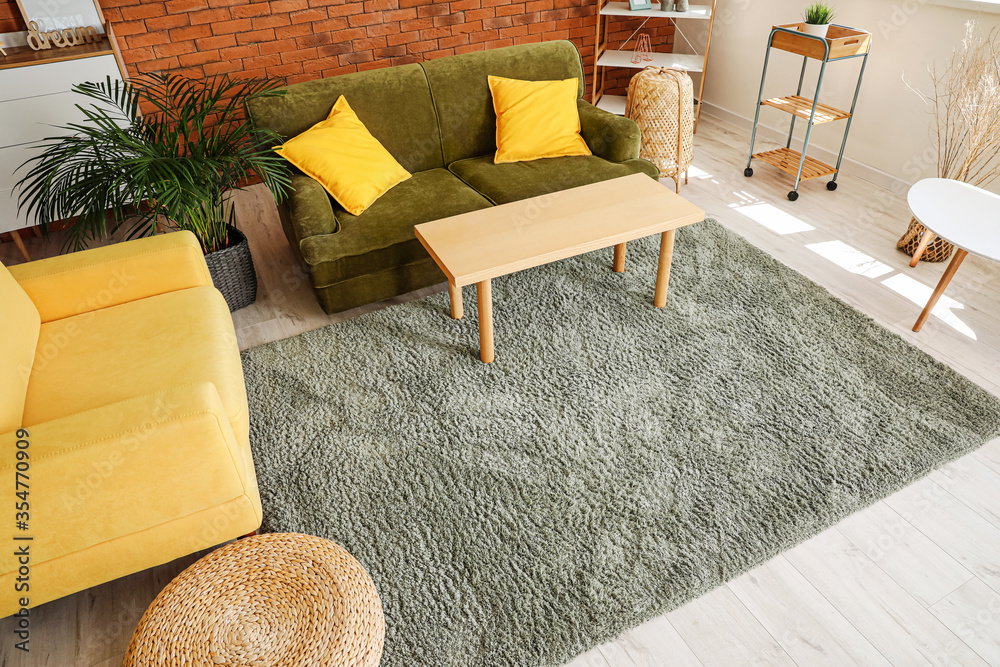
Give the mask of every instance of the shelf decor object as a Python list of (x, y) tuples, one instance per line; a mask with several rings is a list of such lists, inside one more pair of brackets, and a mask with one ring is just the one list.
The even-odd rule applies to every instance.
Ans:
[(644, 33), (638, 37), (631, 61), (634, 65), (643, 62), (648, 62), (652, 61), (652, 57), (650, 55), (652, 51), (649, 35)]
[[(711, 0), (711, 4), (690, 4), (685, 11), (675, 11), (673, 0), (663, 0), (658, 8), (635, 11), (630, 9), (631, 2), (612, 0), (597, 0), (597, 19), (595, 43), (595, 63), (592, 87), (592, 101), (595, 106), (618, 115), (625, 115), (626, 95), (604, 95), (605, 76), (607, 67), (641, 69), (648, 65), (666, 69), (682, 69), (690, 75), (698, 74), (700, 80), (695, 111), (694, 132), (700, 113), (717, 0)], [(668, 20), (694, 53), (650, 53), (650, 61), (634, 62), (631, 51), (624, 50), (628, 42), (640, 32), (650, 20)], [(617, 49), (608, 49), (608, 29), (609, 17), (643, 18), (643, 23)], [(691, 42), (676, 23), (677, 19), (690, 19), (708, 22), (703, 55), (699, 55)], [(669, 11), (663, 11), (663, 3), (667, 3)]]
[(804, 19), (803, 32), (813, 35), (825, 38), (828, 33), (829, 25), (835, 17), (835, 12), (831, 7), (822, 2), (817, 2), (805, 8)]
[[(826, 188), (831, 191), (836, 190), (837, 180), (868, 58), (871, 41), (870, 32), (833, 24), (829, 26), (826, 37), (807, 34), (804, 22), (774, 26), (771, 31), (765, 56), (747, 164), (743, 176), (753, 176), (752, 161), (757, 159), (795, 176), (794, 188), (786, 195), (791, 202), (797, 200), (800, 181), (833, 175)], [(834, 61), (853, 59), (863, 57), (850, 110), (845, 111), (818, 102), (827, 64)], [(796, 95), (764, 100), (763, 92), (772, 48), (789, 52), (803, 57)], [(754, 154), (753, 149), (760, 116), (760, 110), (764, 105), (790, 113), (791, 117), (786, 147)], [(831, 166), (807, 156), (807, 152), (813, 125), (841, 120), (846, 122), (836, 166)], [(807, 64), (810, 59), (820, 61), (820, 67), (814, 99), (801, 96)], [(801, 152), (791, 148), (796, 117), (804, 119), (808, 122)]]
[(652, 9), (651, 0), (628, 0), (629, 9), (632, 11), (647, 10)]

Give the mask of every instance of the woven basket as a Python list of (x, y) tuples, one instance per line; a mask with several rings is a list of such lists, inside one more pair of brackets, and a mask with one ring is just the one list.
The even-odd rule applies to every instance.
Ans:
[(190, 566), (165, 587), (143, 615), (129, 645), (122, 667), (213, 667), (230, 666), (321, 667), (376, 667), (381, 661), (385, 632), (383, 610), (373, 582), (360, 564), (337, 544), (323, 538), (292, 533), (258, 535), (228, 544)]
[(680, 174), (686, 173), (693, 161), (693, 127), (694, 123), (693, 84), (687, 73), (682, 70), (652, 67), (646, 67), (632, 78), (628, 87), (626, 106), (626, 116), (636, 121), (640, 128), (642, 137), (640, 156), (654, 163), (660, 171), (661, 176), (672, 178), (678, 191)]
[[(912, 258), (918, 247), (921, 239), (926, 232), (926, 228), (912, 217), (907, 230), (897, 243), (897, 248)], [(948, 260), (953, 252), (954, 246), (941, 238), (935, 237), (927, 246), (921, 256), (919, 261), (934, 262), (942, 262)]]
[(255, 303), (257, 292), (257, 278), (248, 242), (244, 234), (231, 225), (228, 229), (229, 243), (227, 248), (209, 253), (205, 257), (214, 285), (223, 295), (231, 312)]

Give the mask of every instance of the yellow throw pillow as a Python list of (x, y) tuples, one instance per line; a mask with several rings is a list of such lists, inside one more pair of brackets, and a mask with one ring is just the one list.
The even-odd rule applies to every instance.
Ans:
[(359, 215), (384, 193), (411, 176), (371, 134), (350, 107), (341, 94), (326, 120), (318, 123), (305, 132), (289, 140), (274, 150), (306, 174), (318, 181), (345, 210), (354, 215)]
[(518, 162), (550, 157), (592, 155), (580, 133), (581, 128), (577, 103), (578, 79), (574, 78), (556, 81), (527, 81), (489, 76), (488, 81), (497, 118), (495, 164)]

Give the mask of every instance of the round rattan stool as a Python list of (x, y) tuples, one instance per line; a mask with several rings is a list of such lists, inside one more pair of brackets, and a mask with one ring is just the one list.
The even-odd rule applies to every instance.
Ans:
[(224, 546), (187, 568), (163, 589), (144, 614), (130, 642), (122, 667), (314, 666), (319, 667), (375, 667), (381, 660), (385, 631), (383, 611), (374, 583), (360, 564), (340, 546), (323, 538), (293, 533), (256, 535)]

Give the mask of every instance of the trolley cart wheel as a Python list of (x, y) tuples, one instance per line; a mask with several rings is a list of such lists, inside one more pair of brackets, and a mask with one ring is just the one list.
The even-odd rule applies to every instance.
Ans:
[(799, 195), (798, 195), (797, 191), (793, 190), (788, 193), (787, 196), (788, 199), (793, 202), (797, 200)]
[(754, 173), (752, 168), (748, 167), (746, 168), (745, 168), (743, 173), (745, 177), (751, 177)]
[(834, 191), (838, 188), (838, 183), (835, 181), (831, 181), (826, 184), (827, 189), (830, 191)]

